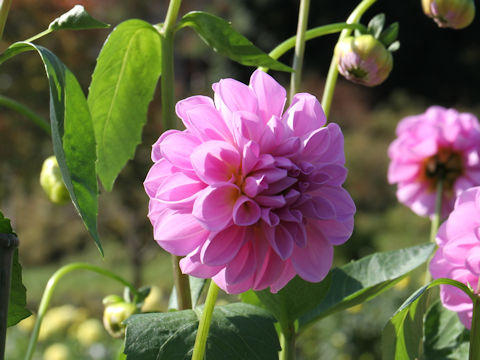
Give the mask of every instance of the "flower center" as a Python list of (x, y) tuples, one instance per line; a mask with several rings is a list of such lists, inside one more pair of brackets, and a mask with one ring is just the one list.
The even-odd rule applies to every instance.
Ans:
[(453, 186), (456, 180), (463, 174), (464, 170), (463, 162), (461, 153), (455, 151), (449, 148), (440, 148), (438, 153), (428, 158), (424, 161), (422, 175), (421, 175), (428, 184), (429, 190), (435, 191), (439, 180), (442, 181), (444, 190), (450, 193), (453, 189)]

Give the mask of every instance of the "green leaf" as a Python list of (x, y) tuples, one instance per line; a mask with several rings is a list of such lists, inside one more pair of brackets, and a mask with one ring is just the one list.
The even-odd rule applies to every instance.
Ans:
[[(277, 335), (273, 324), (274, 320), (268, 312), (260, 308), (247, 304), (236, 303), (214, 308), (210, 331), (208, 336), (205, 360), (223, 359), (236, 360), (243, 360), (247, 359), (260, 360), (278, 359), (279, 344)], [(163, 313), (153, 313), (134, 315), (127, 319), (125, 354), (127, 354), (127, 360), (187, 360), (191, 359), (199, 321), (196, 312), (200, 312), (200, 307), (196, 311), (188, 310)]]
[(99, 21), (90, 16), (82, 5), (75, 5), (73, 8), (50, 23), (48, 28), (51, 30), (66, 30), (64, 29), (72, 30), (93, 29), (102, 28), (106, 28), (110, 27), (110, 25)]
[(22, 269), (18, 257), (18, 249), (15, 249), (13, 257), (12, 267), (11, 274), (11, 282), (10, 295), (8, 309), (8, 314), (7, 327), (13, 326), (22, 320), (30, 316), (31, 312), (26, 308), (26, 289), (22, 282)]
[(156, 85), (161, 72), (161, 38), (156, 29), (150, 24), (141, 20), (134, 19), (123, 22), (115, 28), (108, 38), (100, 52), (89, 89), (88, 102), (92, 116), (97, 144), (97, 172), (100, 179), (105, 188), (110, 191), (116, 178), (128, 160), (133, 158), (136, 147), (141, 141), (141, 135), (143, 127), (146, 122), (148, 106), (153, 97)]
[(326, 295), (330, 287), (331, 277), (327, 276), (322, 282), (316, 283), (311, 283), (304, 280), (297, 276), (293, 279), (283, 288), (276, 294), (271, 293), (268, 289), (257, 292), (250, 291), (240, 296), (242, 301), (256, 305), (257, 300), (252, 296), (256, 295), (263, 305), (267, 309), (275, 316), (278, 321), (284, 325), (293, 323), (301, 316), (314, 309), (323, 299)]
[(373, 17), (368, 24), (368, 32), (373, 35), (376, 39), (378, 39), (383, 29), (383, 28), (385, 21), (385, 14), (381, 13)]
[(469, 339), (470, 333), (460, 321), (456, 313), (445, 308), (439, 300), (430, 307), (425, 317), (424, 328), (424, 355), (426, 360), (463, 360), (468, 358), (469, 348)]
[(393, 316), (387, 324), (382, 335), (382, 351), (384, 360), (406, 360), (418, 358), (423, 352), (422, 346), (423, 328), (423, 319), (427, 308), (428, 300), (427, 291), (433, 287), (444, 284), (455, 286), (466, 293), (472, 300), (475, 296), (471, 290), (464, 284), (451, 279), (440, 278), (435, 280), (419, 289), (406, 300)]
[(230, 23), (221, 18), (207, 12), (196, 11), (185, 14), (178, 25), (177, 29), (185, 27), (191, 27), (209, 47), (218, 53), (231, 59), (243, 65), (259, 67), (260, 66), (276, 70), (288, 72), (292, 72), (293, 69), (275, 60), (258, 48), (250, 41), (234, 29)]
[(73, 203), (101, 253), (103, 253), (97, 229), (98, 193), (95, 166), (95, 140), (91, 118), (87, 103), (81, 88), (75, 77), (65, 65), (51, 52), (45, 48), (28, 42), (19, 42), (10, 46), (0, 57), (0, 63), (19, 53), (31, 50), (36, 50), (43, 61), (49, 82), (50, 96), (50, 121), (52, 133), (53, 149), (61, 170), (62, 176)]
[[(200, 297), (207, 283), (207, 279), (203, 279), (194, 277), (189, 275), (189, 279), (191, 298), (192, 306), (195, 308), (197, 305)], [(173, 286), (168, 305), (168, 310), (178, 310), (178, 306), (177, 299), (176, 290), (175, 286)]]
[(386, 30), (382, 32), (379, 38), (380, 43), (381, 42), (387, 47), (397, 40), (399, 31), (399, 26), (398, 22), (395, 22), (390, 25)]
[(429, 243), (404, 249), (370, 255), (359, 260), (350, 263), (339, 268), (334, 268), (331, 272), (331, 282), (335, 286), (331, 286), (329, 291), (324, 299), (311, 311), (299, 318), (300, 329), (319, 319), (331, 314), (370, 300), (391, 287), (403, 277), (411, 271), (428, 260), (436, 245)]
[[(26, 289), (22, 282), (22, 269), (18, 259), (18, 248), (16, 248), (13, 254), (11, 271), (10, 292), (7, 319), (7, 327), (13, 326), (25, 318), (31, 315), (30, 311), (26, 309)], [(16, 236), (12, 229), (9, 219), (4, 217), (4, 216), (0, 211), (0, 234), (4, 234), (8, 236)]]

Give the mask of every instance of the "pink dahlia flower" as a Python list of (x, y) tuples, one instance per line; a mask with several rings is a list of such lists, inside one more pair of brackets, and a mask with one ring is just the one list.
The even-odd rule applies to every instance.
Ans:
[(347, 173), (344, 164), (343, 136), (337, 124), (325, 125), (326, 119), (318, 100), (310, 94), (302, 93), (295, 96), (289, 108), (283, 113), (286, 97), (285, 89), (263, 71), (255, 71), (248, 86), (233, 79), (224, 79), (213, 85), (214, 99), (203, 96), (193, 96), (177, 103), (176, 111), (186, 127), (184, 131), (172, 130), (165, 132), (153, 146), (152, 158), (155, 163), (148, 174), (144, 184), (150, 199), (149, 216), (154, 228), (154, 238), (167, 252), (183, 256), (180, 265), (183, 272), (201, 278), (212, 278), (227, 293), (240, 293), (249, 289), (260, 290), (269, 287), (275, 293), (297, 274), (307, 281), (318, 282), (326, 276), (332, 264), (333, 246), (344, 243), (351, 236), (355, 207), (353, 201), (342, 185)]
[(442, 215), (443, 219), (451, 212), (456, 197), (463, 191), (475, 185), (480, 185), (480, 126), (476, 117), (468, 113), (460, 113), (453, 109), (446, 109), (438, 106), (434, 106), (427, 109), (425, 113), (419, 115), (406, 117), (397, 126), (397, 137), (390, 146), (388, 152), (391, 161), (388, 171), (388, 182), (398, 184), (397, 197), (400, 202), (408, 206), (417, 214), (423, 216), (433, 215), (435, 210), (435, 200), (437, 184), (440, 179), (443, 186)]
[[(473, 187), (463, 192), (456, 200), (454, 209), (447, 220), (443, 223), (439, 229), (436, 240), (439, 247), (430, 264), (430, 271), (433, 278), (449, 278), (467, 284), (479, 294), (480, 262), (480, 187)], [(472, 318), (473, 305), (470, 297), (456, 287), (447, 285), (441, 285), (440, 295), (442, 303), (447, 309), (457, 312), (460, 320), (466, 327), (470, 329)]]

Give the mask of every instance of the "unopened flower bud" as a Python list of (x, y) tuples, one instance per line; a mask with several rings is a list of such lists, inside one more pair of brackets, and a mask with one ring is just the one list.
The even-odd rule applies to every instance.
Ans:
[(63, 204), (69, 201), (70, 197), (67, 189), (64, 183), (59, 166), (57, 160), (55, 156), (50, 156), (44, 161), (40, 175), (40, 183), (45, 192), (53, 203), (59, 204)]
[(105, 307), (103, 316), (103, 320), (104, 326), (108, 333), (113, 337), (118, 338), (122, 338), (125, 333), (125, 324), (123, 324), (123, 321), (133, 314), (137, 312), (136, 306), (132, 303), (125, 302), (124, 300), (119, 297), (114, 295), (111, 295), (106, 297), (103, 301)]
[(475, 16), (475, 6), (473, 0), (422, 0), (422, 7), (425, 14), (433, 19), (437, 23), (439, 27), (447, 27), (455, 29), (461, 29), (466, 27), (471, 24)]
[(385, 47), (383, 43), (378, 40), (373, 36), (369, 34), (354, 37), (350, 35), (338, 42), (335, 48), (335, 54), (338, 60), (338, 70), (344, 77), (353, 82), (367, 86), (375, 86), (381, 83), (387, 78), (393, 67), (393, 58), (391, 52)]

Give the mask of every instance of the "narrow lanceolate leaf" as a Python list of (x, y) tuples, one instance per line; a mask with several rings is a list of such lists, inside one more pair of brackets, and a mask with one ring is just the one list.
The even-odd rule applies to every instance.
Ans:
[(240, 296), (243, 302), (257, 305), (259, 300), (267, 310), (268, 309), (275, 317), (278, 321), (284, 325), (292, 324), (301, 316), (313, 310), (322, 300), (326, 296), (331, 284), (331, 275), (319, 283), (311, 283), (304, 280), (297, 276), (293, 279), (282, 289), (278, 293), (274, 294), (267, 290), (256, 292), (250, 291), (245, 293)]
[(301, 328), (321, 318), (364, 302), (370, 300), (391, 287), (408, 273), (428, 260), (436, 245), (428, 243), (404, 249), (370, 255), (359, 260), (350, 263), (339, 268), (334, 268), (331, 272), (331, 281), (332, 285), (325, 298), (312, 310), (300, 317), (299, 322)]
[(110, 35), (104, 45), (98, 58), (89, 89), (88, 102), (92, 116), (97, 144), (97, 172), (100, 179), (105, 188), (110, 191), (117, 176), (128, 160), (133, 158), (136, 147), (141, 141), (141, 135), (143, 127), (146, 122), (148, 106), (153, 97), (156, 85), (161, 72), (161, 41), (160, 36), (156, 29), (150, 24), (141, 20), (132, 19), (124, 22), (117, 26)]
[(258, 48), (250, 41), (234, 29), (229, 22), (210, 13), (198, 11), (194, 11), (187, 14), (182, 18), (178, 26), (178, 29), (185, 27), (191, 27), (209, 47), (218, 53), (231, 59), (243, 65), (259, 67), (260, 66), (276, 70), (290, 72), (294, 71), (290, 67), (275, 60)]
[[(10, 292), (8, 307), (7, 322), (7, 327), (13, 326), (25, 318), (31, 315), (31, 312), (26, 307), (26, 289), (22, 282), (22, 269), (18, 257), (18, 249), (14, 250), (11, 272)], [(14, 235), (9, 219), (5, 218), (0, 211), (0, 234), (9, 234)], [(5, 281), (5, 278), (0, 281)]]
[(65, 65), (51, 52), (47, 49), (31, 43), (20, 42), (12, 45), (0, 56), (0, 63), (19, 53), (30, 50), (36, 50), (43, 61), (49, 82), (50, 94), (50, 118), (52, 134), (53, 149), (61, 170), (62, 176), (71, 198), (88, 231), (94, 239), (98, 248), (103, 254), (97, 230), (98, 194), (95, 166), (96, 155), (95, 150), (95, 138), (91, 118), (86, 99), (79, 84), (75, 77)]
[[(277, 335), (273, 324), (274, 320), (266, 310), (247, 304), (236, 303), (215, 308), (208, 337), (205, 358), (207, 360), (227, 359), (232, 360), (271, 360), (278, 359), (278, 352), (280, 348)], [(191, 360), (198, 324), (200, 308), (195, 311), (191, 310), (177, 311), (165, 313), (153, 313), (134, 315), (127, 320), (125, 351), (128, 360)]]
[(451, 360), (462, 360), (468, 358), (469, 348), (469, 341), (470, 333), (459, 320), (457, 313), (449, 310), (442, 306), (442, 302), (438, 301), (431, 306), (426, 315), (424, 323), (424, 341), (423, 346), (425, 360), (436, 360), (440, 359)]
[(82, 5), (76, 5), (66, 13), (62, 15), (49, 24), (49, 29), (54, 30), (78, 30), (87, 29), (108, 28), (110, 25), (97, 20), (90, 16)]
[[(407, 360), (419, 358), (424, 353), (422, 343), (424, 324), (423, 319), (428, 306), (428, 290), (433, 287), (445, 284), (454, 286), (463, 291), (472, 298), (476, 295), (465, 285), (455, 280), (441, 278), (435, 280), (419, 289), (406, 300), (386, 325), (382, 335), (382, 358), (385, 360)], [(427, 329), (431, 333), (431, 329)], [(442, 358), (435, 358), (437, 360)]]

